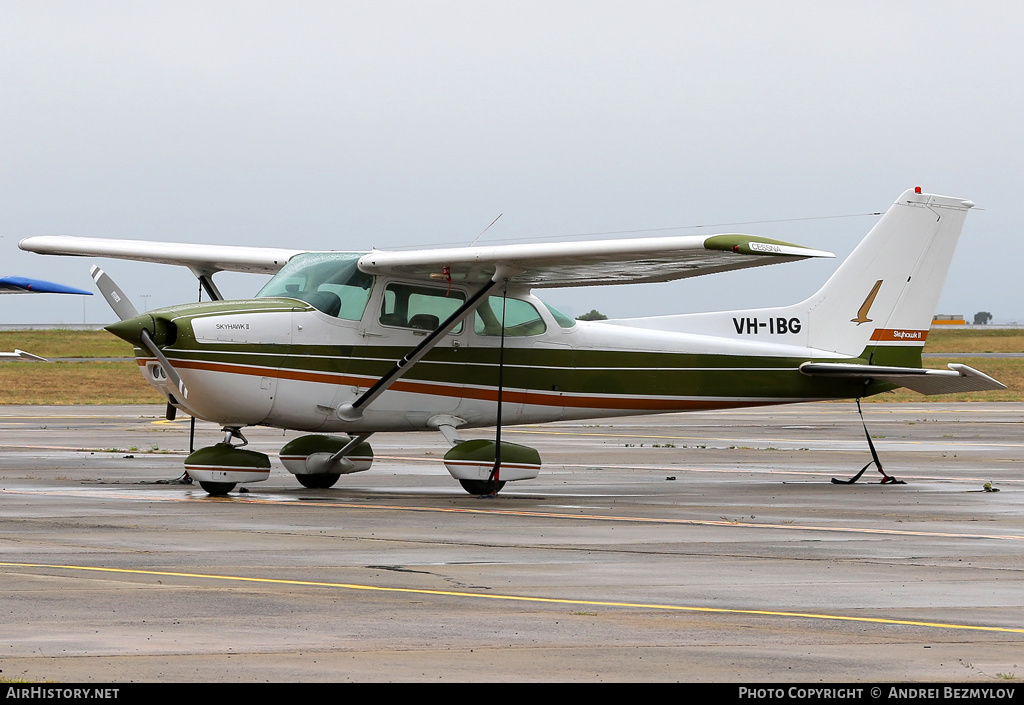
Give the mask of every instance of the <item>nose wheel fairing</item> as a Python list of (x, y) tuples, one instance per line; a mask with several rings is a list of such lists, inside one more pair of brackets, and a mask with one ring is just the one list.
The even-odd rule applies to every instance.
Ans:
[(264, 481), (269, 477), (271, 462), (266, 454), (244, 449), (231, 443), (232, 438), (239, 438), (242, 446), (248, 443), (238, 427), (226, 427), (224, 441), (195, 451), (185, 459), (185, 468), (189, 475), (199, 483), (210, 495), (224, 495), (231, 491), (237, 483), (244, 483)]

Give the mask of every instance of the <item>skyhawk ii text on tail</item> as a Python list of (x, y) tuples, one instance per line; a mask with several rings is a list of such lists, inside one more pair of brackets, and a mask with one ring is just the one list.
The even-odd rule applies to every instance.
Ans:
[[(500, 440), (500, 425), (866, 397), (901, 386), (927, 394), (1005, 388), (997, 381), (963, 364), (940, 370), (922, 369), (921, 351), (970, 201), (914, 191), (904, 192), (817, 294), (792, 306), (592, 322), (573, 321), (532, 294), (540, 288), (658, 282), (832, 254), (780, 241), (740, 234), (405, 251), (326, 252), (45, 236), (22, 240), (21, 249), (46, 254), (112, 257), (189, 266), (215, 301), (159, 309), (139, 315), (109, 277), (94, 267), (94, 281), (122, 320), (107, 329), (133, 344), (143, 376), (176, 408), (223, 426), (224, 442), (195, 452), (185, 461), (189, 472), (212, 494), (227, 493), (238, 483), (267, 479), (271, 464), (267, 455), (243, 449), (245, 426), (264, 425), (306, 432), (280, 449), (281, 462), (305, 487), (330, 487), (344, 474), (369, 469), (374, 457), (368, 440), (374, 432), (438, 429), (453, 446), (444, 458), (449, 471), (471, 493), (495, 492), (507, 481), (537, 477), (542, 461), (534, 449)], [(212, 278), (218, 271), (273, 272), (272, 278), (252, 300), (223, 301)], [(463, 440), (461, 431), (498, 425), (495, 440)]]

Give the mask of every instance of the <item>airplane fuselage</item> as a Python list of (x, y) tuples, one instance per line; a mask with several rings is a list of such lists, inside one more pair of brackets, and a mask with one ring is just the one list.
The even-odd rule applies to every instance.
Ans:
[[(377, 281), (360, 320), (342, 320), (295, 298), (264, 298), (180, 306), (150, 312), (158, 335), (164, 332), (164, 352), (191, 391), (187, 400), (180, 399), (157, 360), (138, 348), (136, 352), (145, 378), (190, 414), (228, 426), (265, 425), (303, 431), (346, 432), (436, 429), (439, 418), (453, 417), (461, 428), (496, 424), (501, 338), (471, 315), (354, 421), (338, 418), (338, 407), (354, 400), (422, 340), (427, 331), (399, 326), (383, 312), (388, 304), (375, 297), (388, 289), (389, 282)], [(571, 322), (528, 293), (509, 293), (508, 301), (528, 312), (529, 319), (516, 330), (506, 324), (502, 385), (502, 424), (517, 424), (638, 414), (754, 406), (864, 396), (865, 385), (848, 380), (816, 380), (800, 373), (798, 365), (809, 360), (851, 360), (786, 341), (799, 338), (800, 320), (768, 321), (723, 319), (724, 324), (739, 329), (734, 338), (653, 330), (596, 322)], [(867, 394), (888, 389), (892, 385), (877, 384)]]

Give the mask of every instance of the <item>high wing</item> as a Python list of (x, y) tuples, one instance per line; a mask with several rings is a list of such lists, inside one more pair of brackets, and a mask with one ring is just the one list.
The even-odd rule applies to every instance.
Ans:
[(750, 235), (690, 236), (458, 248), (406, 251), (373, 251), (360, 259), (359, 268), (370, 274), (391, 274), (417, 279), (437, 279), (450, 276), (452, 280), (479, 283), (491, 279), (498, 264), (517, 272), (511, 279), (512, 283), (539, 288), (661, 282), (732, 270), (798, 260), (813, 257), (835, 257), (832, 253)]
[[(359, 259), (359, 269), (370, 274), (385, 274), (423, 280), (449, 279), (460, 282), (482, 283), (491, 279), (498, 268), (514, 273), (511, 283), (538, 288), (659, 282), (815, 257), (835, 257), (830, 253), (771, 239), (746, 235), (728, 234), (708, 236), (690, 236), (397, 251), (374, 250)], [(186, 266), (198, 273), (210, 274), (220, 271), (275, 273), (292, 257), (307, 250), (226, 246), (38, 235), (21, 241), (19, 248), (42, 254), (97, 256)]]
[(11, 277), (0, 277), (0, 294), (37, 293), (53, 293), (87, 295), (92, 295), (91, 292), (44, 280), (18, 276)]
[(255, 247), (162, 242), (69, 236), (37, 236), (24, 239), (18, 244), (20, 249), (41, 254), (104, 257), (185, 266), (196, 271), (210, 274), (220, 271), (228, 271), (273, 274), (280, 270), (291, 257), (306, 251), (301, 250)]

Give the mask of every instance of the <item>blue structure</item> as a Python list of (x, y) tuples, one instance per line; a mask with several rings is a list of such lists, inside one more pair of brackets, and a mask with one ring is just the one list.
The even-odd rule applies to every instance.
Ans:
[(91, 292), (43, 280), (17, 276), (11, 277), (0, 277), (0, 294), (31, 293), (49, 293), (91, 295)]

